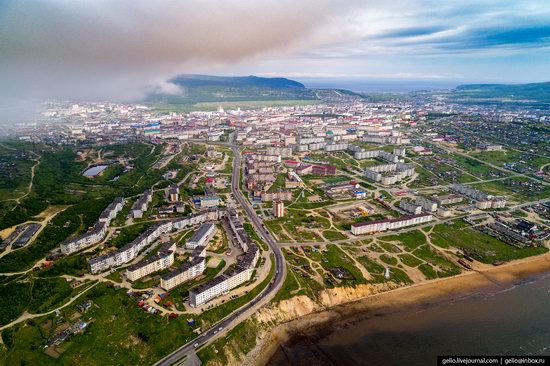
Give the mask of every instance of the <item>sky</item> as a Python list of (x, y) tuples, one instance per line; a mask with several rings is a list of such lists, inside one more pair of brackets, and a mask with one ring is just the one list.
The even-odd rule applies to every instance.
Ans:
[(138, 99), (151, 90), (178, 93), (177, 87), (166, 80), (182, 72), (221, 75), (283, 76), (307, 82), (330, 83), (335, 80), (410, 82), (470, 83), (474, 82), (511, 83), (550, 81), (550, 0), (455, 0), (451, 1), (413, 0), (277, 0), (271, 1), (251, 0), (0, 0), (0, 109), (12, 108), (18, 101), (54, 98), (77, 99)]

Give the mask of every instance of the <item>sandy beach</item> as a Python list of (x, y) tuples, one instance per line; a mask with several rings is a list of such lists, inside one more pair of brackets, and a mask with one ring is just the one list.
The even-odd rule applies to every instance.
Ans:
[(514, 261), (496, 267), (490, 266), (478, 271), (469, 271), (457, 276), (418, 283), (362, 298), (355, 301), (333, 307), (323, 311), (315, 312), (279, 325), (273, 329), (269, 337), (264, 338), (250, 355), (255, 360), (249, 364), (265, 365), (281, 344), (290, 340), (294, 335), (327, 331), (336, 323), (340, 325), (353, 322), (382, 314), (388, 314), (409, 309), (416, 306), (434, 304), (445, 301), (477, 291), (491, 288), (506, 287), (515, 282), (550, 271), (550, 252), (542, 255)]

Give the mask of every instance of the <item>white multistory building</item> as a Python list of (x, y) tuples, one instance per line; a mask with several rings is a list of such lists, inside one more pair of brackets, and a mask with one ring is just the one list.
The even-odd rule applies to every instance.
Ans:
[(422, 206), (414, 204), (407, 200), (401, 200), (399, 207), (403, 210), (409, 213), (414, 215), (418, 215), (420, 214), (422, 210)]
[(186, 241), (185, 246), (188, 249), (194, 249), (200, 246), (206, 246), (209, 240), (215, 235), (216, 231), (216, 225), (212, 223), (207, 223), (200, 226), (198, 230)]
[(197, 307), (215, 298), (225, 294), (231, 290), (251, 280), (253, 272), (260, 255), (260, 251), (258, 246), (252, 242), (242, 225), (235, 210), (231, 209), (228, 213), (229, 226), (241, 247), (245, 253), (238, 259), (235, 267), (231, 270), (219, 276), (204, 284), (194, 288), (189, 293), (189, 304), (193, 307)]
[(136, 258), (141, 251), (150, 245), (163, 234), (175, 230), (180, 230), (186, 227), (192, 226), (203, 223), (207, 221), (216, 220), (220, 217), (221, 212), (214, 209), (212, 210), (204, 211), (190, 216), (163, 221), (154, 225), (148, 229), (136, 239), (117, 250), (109, 253), (92, 258), (88, 260), (88, 266), (91, 273), (97, 273), (105, 271), (113, 267), (117, 267), (129, 262)]
[(133, 218), (135, 219), (142, 218), (144, 213), (148, 210), (148, 205), (152, 200), (153, 193), (152, 190), (148, 189), (135, 201), (131, 209), (131, 213)]
[(126, 278), (130, 281), (135, 281), (150, 274), (170, 267), (174, 262), (174, 255), (176, 246), (174, 242), (170, 241), (161, 246), (160, 250), (154, 256), (128, 267), (126, 271)]
[(377, 232), (389, 230), (394, 230), (409, 226), (421, 224), (429, 222), (433, 219), (433, 215), (428, 213), (424, 214), (403, 216), (399, 218), (393, 219), (387, 219), (375, 221), (352, 224), (351, 231), (354, 235), (358, 235)]
[(110, 223), (122, 209), (124, 202), (124, 198), (118, 197), (105, 209), (103, 210), (98, 219), (98, 222), (94, 225), (93, 229), (85, 233), (75, 237), (67, 239), (60, 244), (61, 252), (66, 255), (71, 254), (98, 243), (102, 241), (107, 233), (107, 230)]
[(506, 197), (502, 196), (496, 196), (488, 194), (484, 192), (468, 186), (459, 184), (453, 184), (451, 187), (453, 190), (470, 198), (476, 200), (475, 205), (477, 208), (481, 209), (500, 208), (504, 208), (506, 204)]
[(422, 207), (425, 211), (432, 212), (436, 212), (438, 207), (437, 203), (431, 200), (420, 196), (416, 198), (415, 203), (418, 205), (422, 206)]
[(177, 286), (201, 275), (204, 271), (206, 267), (206, 261), (204, 256), (200, 257), (193, 258), (189, 261), (185, 262), (178, 268), (162, 276), (161, 277), (160, 284), (161, 288), (168, 291)]
[(369, 167), (364, 171), (364, 176), (372, 181), (379, 182), (385, 185), (390, 185), (395, 184), (410, 176), (414, 175), (415, 171), (413, 165), (398, 162), (394, 163), (385, 164)]

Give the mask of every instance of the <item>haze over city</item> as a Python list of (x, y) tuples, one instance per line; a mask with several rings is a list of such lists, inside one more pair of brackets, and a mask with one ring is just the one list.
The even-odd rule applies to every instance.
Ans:
[(178, 88), (167, 82), (169, 78), (180, 73), (196, 73), (222, 75), (284, 76), (306, 81), (310, 78), (322, 78), (326, 86), (336, 79), (372, 80), (444, 81), (456, 83), (475, 82), (530, 82), (550, 79), (548, 64), (550, 28), (550, 7), (546, 1), (391, 1), (318, 0), (312, 1), (169, 1), (44, 1), (3, 1), (0, 7), (0, 95), (13, 98), (52, 98), (57, 97), (108, 98), (137, 99), (152, 87), (173, 93)]

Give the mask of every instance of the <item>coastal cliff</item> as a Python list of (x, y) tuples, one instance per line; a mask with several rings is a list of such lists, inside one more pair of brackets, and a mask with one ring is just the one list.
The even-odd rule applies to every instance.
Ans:
[(235, 339), (249, 338), (248, 347), (236, 346), (234, 340), (220, 343), (214, 347), (216, 356), (204, 363), (210, 365), (266, 365), (279, 346), (295, 336), (307, 331), (321, 330), (325, 327), (330, 330), (334, 326), (340, 327), (370, 316), (375, 312), (379, 314), (403, 309), (420, 304), (435, 304), (473, 291), (496, 286), (508, 286), (512, 283), (550, 270), (550, 254), (513, 261), (499, 267), (488, 267), (479, 271), (471, 271), (452, 277), (422, 282), (407, 286), (399, 286), (393, 283), (360, 285), (353, 287), (341, 287), (316, 291), (314, 299), (304, 295), (296, 296), (283, 300), (260, 309), (254, 316), (240, 325), (241, 329), (234, 335)]
[[(388, 291), (399, 286), (392, 284), (366, 284), (353, 287), (338, 287), (317, 292), (315, 299), (302, 295), (292, 297), (263, 308), (254, 315), (248, 322), (249, 331), (256, 331), (255, 345), (249, 351), (230, 342), (224, 346), (216, 349), (218, 356), (223, 356), (208, 361), (207, 365), (258, 365), (266, 363), (278, 345), (287, 340), (291, 334), (299, 330), (328, 322), (340, 316), (336, 306), (350, 303), (372, 295)], [(298, 319), (303, 320), (298, 324), (293, 324)], [(315, 313), (315, 317), (305, 317)], [(288, 327), (278, 327), (284, 324)]]

